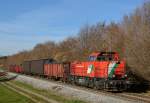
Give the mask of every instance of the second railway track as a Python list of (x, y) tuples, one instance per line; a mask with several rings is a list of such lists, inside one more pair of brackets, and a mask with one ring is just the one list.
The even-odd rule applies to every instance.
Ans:
[(24, 88), (22, 88), (12, 83), (8, 82), (7, 83), (3, 83), (1, 84), (10, 89), (11, 89), (11, 90), (16, 92), (28, 98), (32, 101), (34, 102), (32, 103), (60, 103), (54, 100), (44, 96), (36, 93)]

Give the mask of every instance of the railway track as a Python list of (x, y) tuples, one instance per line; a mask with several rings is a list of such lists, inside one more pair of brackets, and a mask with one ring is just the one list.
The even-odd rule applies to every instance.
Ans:
[[(127, 92), (115, 93), (109, 92), (102, 90), (97, 90), (90, 88), (80, 86), (76, 85), (68, 84), (58, 81), (51, 80), (49, 79), (41, 78), (37, 77), (40, 79), (44, 80), (45, 81), (49, 81), (60, 85), (64, 85), (74, 88), (81, 89), (86, 91), (93, 92), (97, 94), (102, 94), (112, 96), (112, 97), (124, 99), (128, 101), (134, 101), (138, 103), (150, 103), (150, 96), (145, 95), (137, 93), (131, 93), (133, 92), (129, 93)], [(31, 77), (33, 76), (28, 76)]]
[(134, 101), (138, 103), (150, 103), (150, 96), (145, 95), (137, 93), (130, 93), (126, 92), (116, 93), (109, 92), (102, 90), (95, 90), (91, 88), (82, 87), (80, 86), (71, 85), (69, 86), (84, 90), (91, 92), (93, 92), (97, 94), (102, 94), (103, 92), (104, 95), (108, 95), (113, 97), (118, 98), (124, 99), (128, 101)]
[[(48, 81), (53, 82), (59, 84), (64, 85), (75, 88), (80, 89), (87, 91), (96, 93), (97, 94), (102, 94), (112, 96), (112, 97), (124, 99), (128, 101), (134, 101), (138, 103), (150, 103), (150, 96), (142, 95), (144, 94), (134, 93), (123, 92), (121, 93), (114, 93), (101, 90), (95, 90), (91, 88), (84, 87), (75, 85), (68, 84), (57, 81), (59, 82), (57, 82), (50, 80), (45, 80)], [(41, 78), (44, 80), (46, 79)]]
[(31, 100), (33, 103), (38, 103), (38, 101), (37, 100), (33, 98), (29, 95), (14, 88), (4, 83), (1, 83), (2, 85), (11, 90), (15, 92), (19, 93), (19, 94), (24, 96)]
[(58, 103), (58, 102), (49, 98), (42, 95), (36, 93), (28, 90), (29, 89), (22, 88), (16, 85), (9, 82), (5, 83), (0, 83), (9, 89), (11, 89), (11, 90), (16, 92), (28, 98), (34, 103)]
[(150, 103), (150, 96), (148, 96), (136, 93), (124, 93), (119, 95), (127, 98), (135, 99), (135, 100), (147, 103)]
[(113, 93), (101, 90), (95, 90), (91, 88), (89, 88), (78, 86), (74, 86), (70, 85), (70, 87), (75, 87), (73, 88), (81, 89), (86, 91), (93, 92), (96, 94), (103, 94), (107, 96), (110, 96), (115, 98), (119, 98), (127, 101), (131, 101), (139, 103), (150, 103), (150, 96), (141, 95), (136, 93), (128, 93), (124, 92), (120, 93)]
[(107, 92), (102, 90), (96, 90), (91, 88), (83, 87), (75, 85), (67, 84), (59, 81), (55, 81), (48, 79), (37, 77), (30, 76), (28, 75), (23, 75), (25, 76), (38, 79), (42, 79), (42, 80), (55, 83), (55, 84), (67, 86), (72, 88), (81, 89), (86, 91), (95, 93), (96, 94), (102, 94), (117, 98), (119, 98), (129, 101), (131, 101), (139, 103), (150, 103), (150, 96), (145, 95), (137, 93), (130, 93), (126, 92), (118, 93)]

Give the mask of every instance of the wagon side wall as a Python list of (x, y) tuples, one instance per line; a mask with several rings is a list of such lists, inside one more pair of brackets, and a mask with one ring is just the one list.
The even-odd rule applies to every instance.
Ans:
[(31, 67), (31, 62), (29, 61), (25, 61), (23, 64), (23, 72), (26, 74), (30, 74), (31, 73), (31, 69), (30, 65)]

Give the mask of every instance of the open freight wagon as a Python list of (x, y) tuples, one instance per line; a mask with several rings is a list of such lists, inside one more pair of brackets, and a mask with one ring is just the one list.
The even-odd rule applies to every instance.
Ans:
[(67, 81), (67, 79), (70, 73), (70, 63), (58, 63), (54, 62), (56, 63), (46, 63), (44, 66), (44, 75), (49, 78), (57, 80)]
[(51, 63), (55, 60), (51, 59), (38, 59), (40, 60), (36, 60), (24, 61), (23, 65), (24, 73), (26, 74), (39, 75), (44, 75), (44, 64), (47, 63)]
[(9, 67), (9, 71), (12, 72), (19, 73), (23, 73), (24, 72), (22, 66), (23, 65), (10, 65)]

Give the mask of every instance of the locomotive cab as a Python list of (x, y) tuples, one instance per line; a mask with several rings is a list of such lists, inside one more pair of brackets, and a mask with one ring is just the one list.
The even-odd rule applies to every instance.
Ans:
[(93, 53), (89, 56), (88, 61), (93, 62), (106, 62), (108, 63), (107, 67), (104, 68), (108, 68), (108, 72), (111, 72), (109, 73), (108, 74), (108, 78), (111, 79), (117, 79), (124, 78), (126, 77), (124, 73), (125, 71), (125, 62), (123, 60), (119, 60), (119, 54), (116, 52), (101, 52), (97, 53)]
[(88, 60), (91, 61), (118, 61), (119, 59), (119, 55), (115, 52), (101, 52), (99, 53), (93, 53), (89, 56)]
[(125, 71), (126, 73), (125, 66), (125, 62), (124, 60), (120, 60), (119, 55), (117, 52), (101, 52), (97, 53), (93, 53), (89, 56), (88, 60), (91, 62), (100, 62), (102, 68), (103, 64), (103, 63), (107, 63), (107, 66), (103, 68), (105, 68), (106, 71), (107, 69), (107, 76), (105, 77), (104, 88), (110, 90), (117, 90), (115, 89), (119, 90), (118, 89), (122, 90), (124, 88), (125, 90), (124, 83), (125, 78), (126, 80), (126, 76)]

